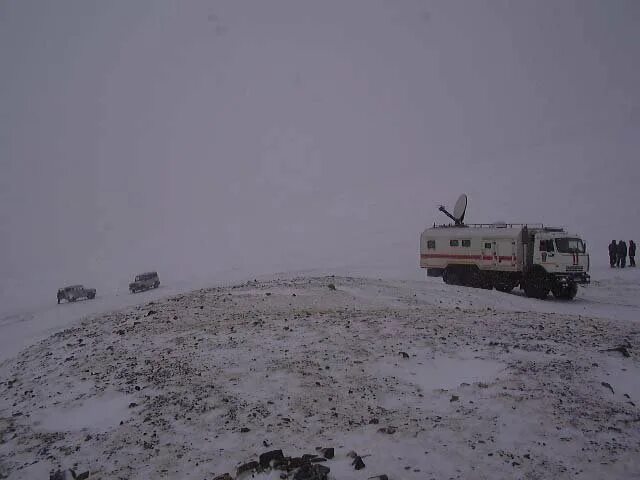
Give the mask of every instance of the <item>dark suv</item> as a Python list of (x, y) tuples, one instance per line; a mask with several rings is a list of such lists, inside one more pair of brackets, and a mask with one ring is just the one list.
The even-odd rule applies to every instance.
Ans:
[(68, 302), (74, 302), (77, 300), (82, 298), (91, 299), (95, 298), (96, 294), (96, 289), (92, 288), (86, 288), (81, 285), (72, 285), (74, 286), (69, 286), (59, 289), (57, 293), (57, 297), (58, 305), (62, 300), (66, 300)]
[(136, 276), (133, 282), (129, 284), (129, 289), (131, 293), (134, 293), (147, 290), (153, 288), (157, 288), (160, 284), (159, 278), (157, 272), (147, 272)]

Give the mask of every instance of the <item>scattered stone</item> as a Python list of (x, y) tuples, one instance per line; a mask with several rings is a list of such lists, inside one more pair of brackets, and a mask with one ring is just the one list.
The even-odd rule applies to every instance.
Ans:
[(229, 473), (225, 473), (223, 474), (213, 478), (213, 480), (233, 480), (233, 479)]
[(133, 408), (138, 406), (138, 404), (134, 402), (131, 402), (128, 406), (129, 408)]
[(251, 430), (250, 429), (246, 427), (242, 427), (240, 430), (241, 433), (247, 433)]
[(255, 471), (257, 472), (260, 467), (260, 464), (256, 461), (252, 461), (247, 463), (246, 463), (237, 467), (236, 472), (236, 476), (238, 476), (246, 472), (251, 472)]
[(153, 315), (157, 313), (157, 311), (153, 310), (149, 310), (146, 315), (147, 317)]
[(369, 422), (369, 424), (379, 424), (379, 419), (377, 418), (371, 418)]
[(409, 354), (403, 351), (399, 352), (399, 353), (404, 359), (408, 359), (410, 357)]
[(334, 454), (335, 454), (334, 448), (330, 447), (328, 448), (322, 448), (318, 449), (318, 450), (324, 458), (329, 459), (330, 459), (334, 458)]
[(612, 394), (615, 394), (614, 390), (611, 385), (607, 382), (601, 382), (601, 384), (602, 386), (611, 390)]
[(49, 479), (50, 480), (74, 480), (76, 477), (75, 472), (72, 470), (58, 470), (53, 473), (50, 474)]
[(630, 357), (630, 353), (628, 349), (629, 347), (630, 349), (630, 345), (620, 345), (618, 346), (613, 348), (602, 350), (600, 351), (603, 352), (620, 352), (625, 357)]
[(330, 290), (334, 290), (334, 291), (336, 290), (336, 286), (332, 283), (330, 283), (329, 285), (328, 283), (328, 287)]
[(379, 429), (378, 430), (379, 433), (393, 434), (397, 431), (396, 427), (390, 426), (386, 427), (383, 427)]
[(327, 476), (331, 469), (323, 465), (313, 464), (315, 465), (305, 464), (299, 468), (299, 469), (294, 475), (293, 480), (327, 480)]
[(82, 473), (77, 475), (75, 478), (75, 480), (85, 480), (89, 478), (90, 472), (88, 471)]
[(278, 450), (275, 450), (264, 453), (260, 455), (259, 459), (260, 467), (265, 468), (270, 467), (272, 460), (280, 460), (285, 458), (281, 449)]
[(362, 457), (358, 456), (356, 456), (352, 464), (356, 470), (360, 470), (366, 467), (362, 459)]
[(455, 395), (452, 395), (450, 399), (450, 402), (454, 402), (459, 400), (459, 396)]

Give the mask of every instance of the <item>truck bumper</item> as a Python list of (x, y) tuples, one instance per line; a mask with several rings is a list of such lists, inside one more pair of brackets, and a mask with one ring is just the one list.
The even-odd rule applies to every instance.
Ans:
[(557, 274), (555, 275), (556, 281), (562, 284), (576, 283), (577, 284), (590, 284), (590, 277), (587, 273), (581, 272), (583, 273), (577, 273)]

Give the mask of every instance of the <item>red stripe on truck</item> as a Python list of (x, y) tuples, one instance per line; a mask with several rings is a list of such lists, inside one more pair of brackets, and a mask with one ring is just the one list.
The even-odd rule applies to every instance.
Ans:
[[(492, 256), (470, 255), (456, 254), (421, 254), (421, 259), (440, 258), (465, 259), (476, 260), (485, 260), (489, 261), (494, 259), (493, 255)], [(510, 256), (500, 256), (494, 258), (500, 261), (514, 260), (514, 257)]]
[[(480, 260), (482, 257), (479, 255), (473, 255), (451, 254), (421, 254), (421, 258), (425, 259), (430, 258), (444, 258), (467, 259), (471, 259)], [(487, 257), (490, 259), (491, 257)]]

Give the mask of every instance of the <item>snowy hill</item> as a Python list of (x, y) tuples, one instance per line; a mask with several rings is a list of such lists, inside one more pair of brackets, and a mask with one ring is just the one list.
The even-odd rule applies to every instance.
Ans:
[[(282, 449), (287, 456), (318, 454), (317, 447), (334, 447), (335, 457), (320, 463), (330, 469), (329, 479), (364, 479), (385, 474), (391, 479), (459, 478), (629, 478), (640, 475), (640, 393), (638, 352), (640, 285), (638, 273), (630, 271), (599, 271), (593, 285), (581, 291), (576, 302), (539, 301), (512, 294), (448, 286), (437, 279), (422, 281), (310, 276), (267, 280), (182, 293), (163, 299), (159, 295), (127, 298), (127, 303), (144, 298), (147, 302), (95, 317), (79, 318), (98, 306), (70, 305), (51, 326), (37, 328), (38, 314), (2, 320), (3, 346), (16, 345), (0, 366), (0, 474), (12, 479), (46, 479), (52, 470), (69, 468), (90, 472), (89, 478), (211, 478), (228, 472), (235, 479), (237, 468), (271, 450)], [(254, 478), (281, 478), (282, 471), (267, 469)], [(366, 467), (356, 471), (349, 451), (359, 455)]]

